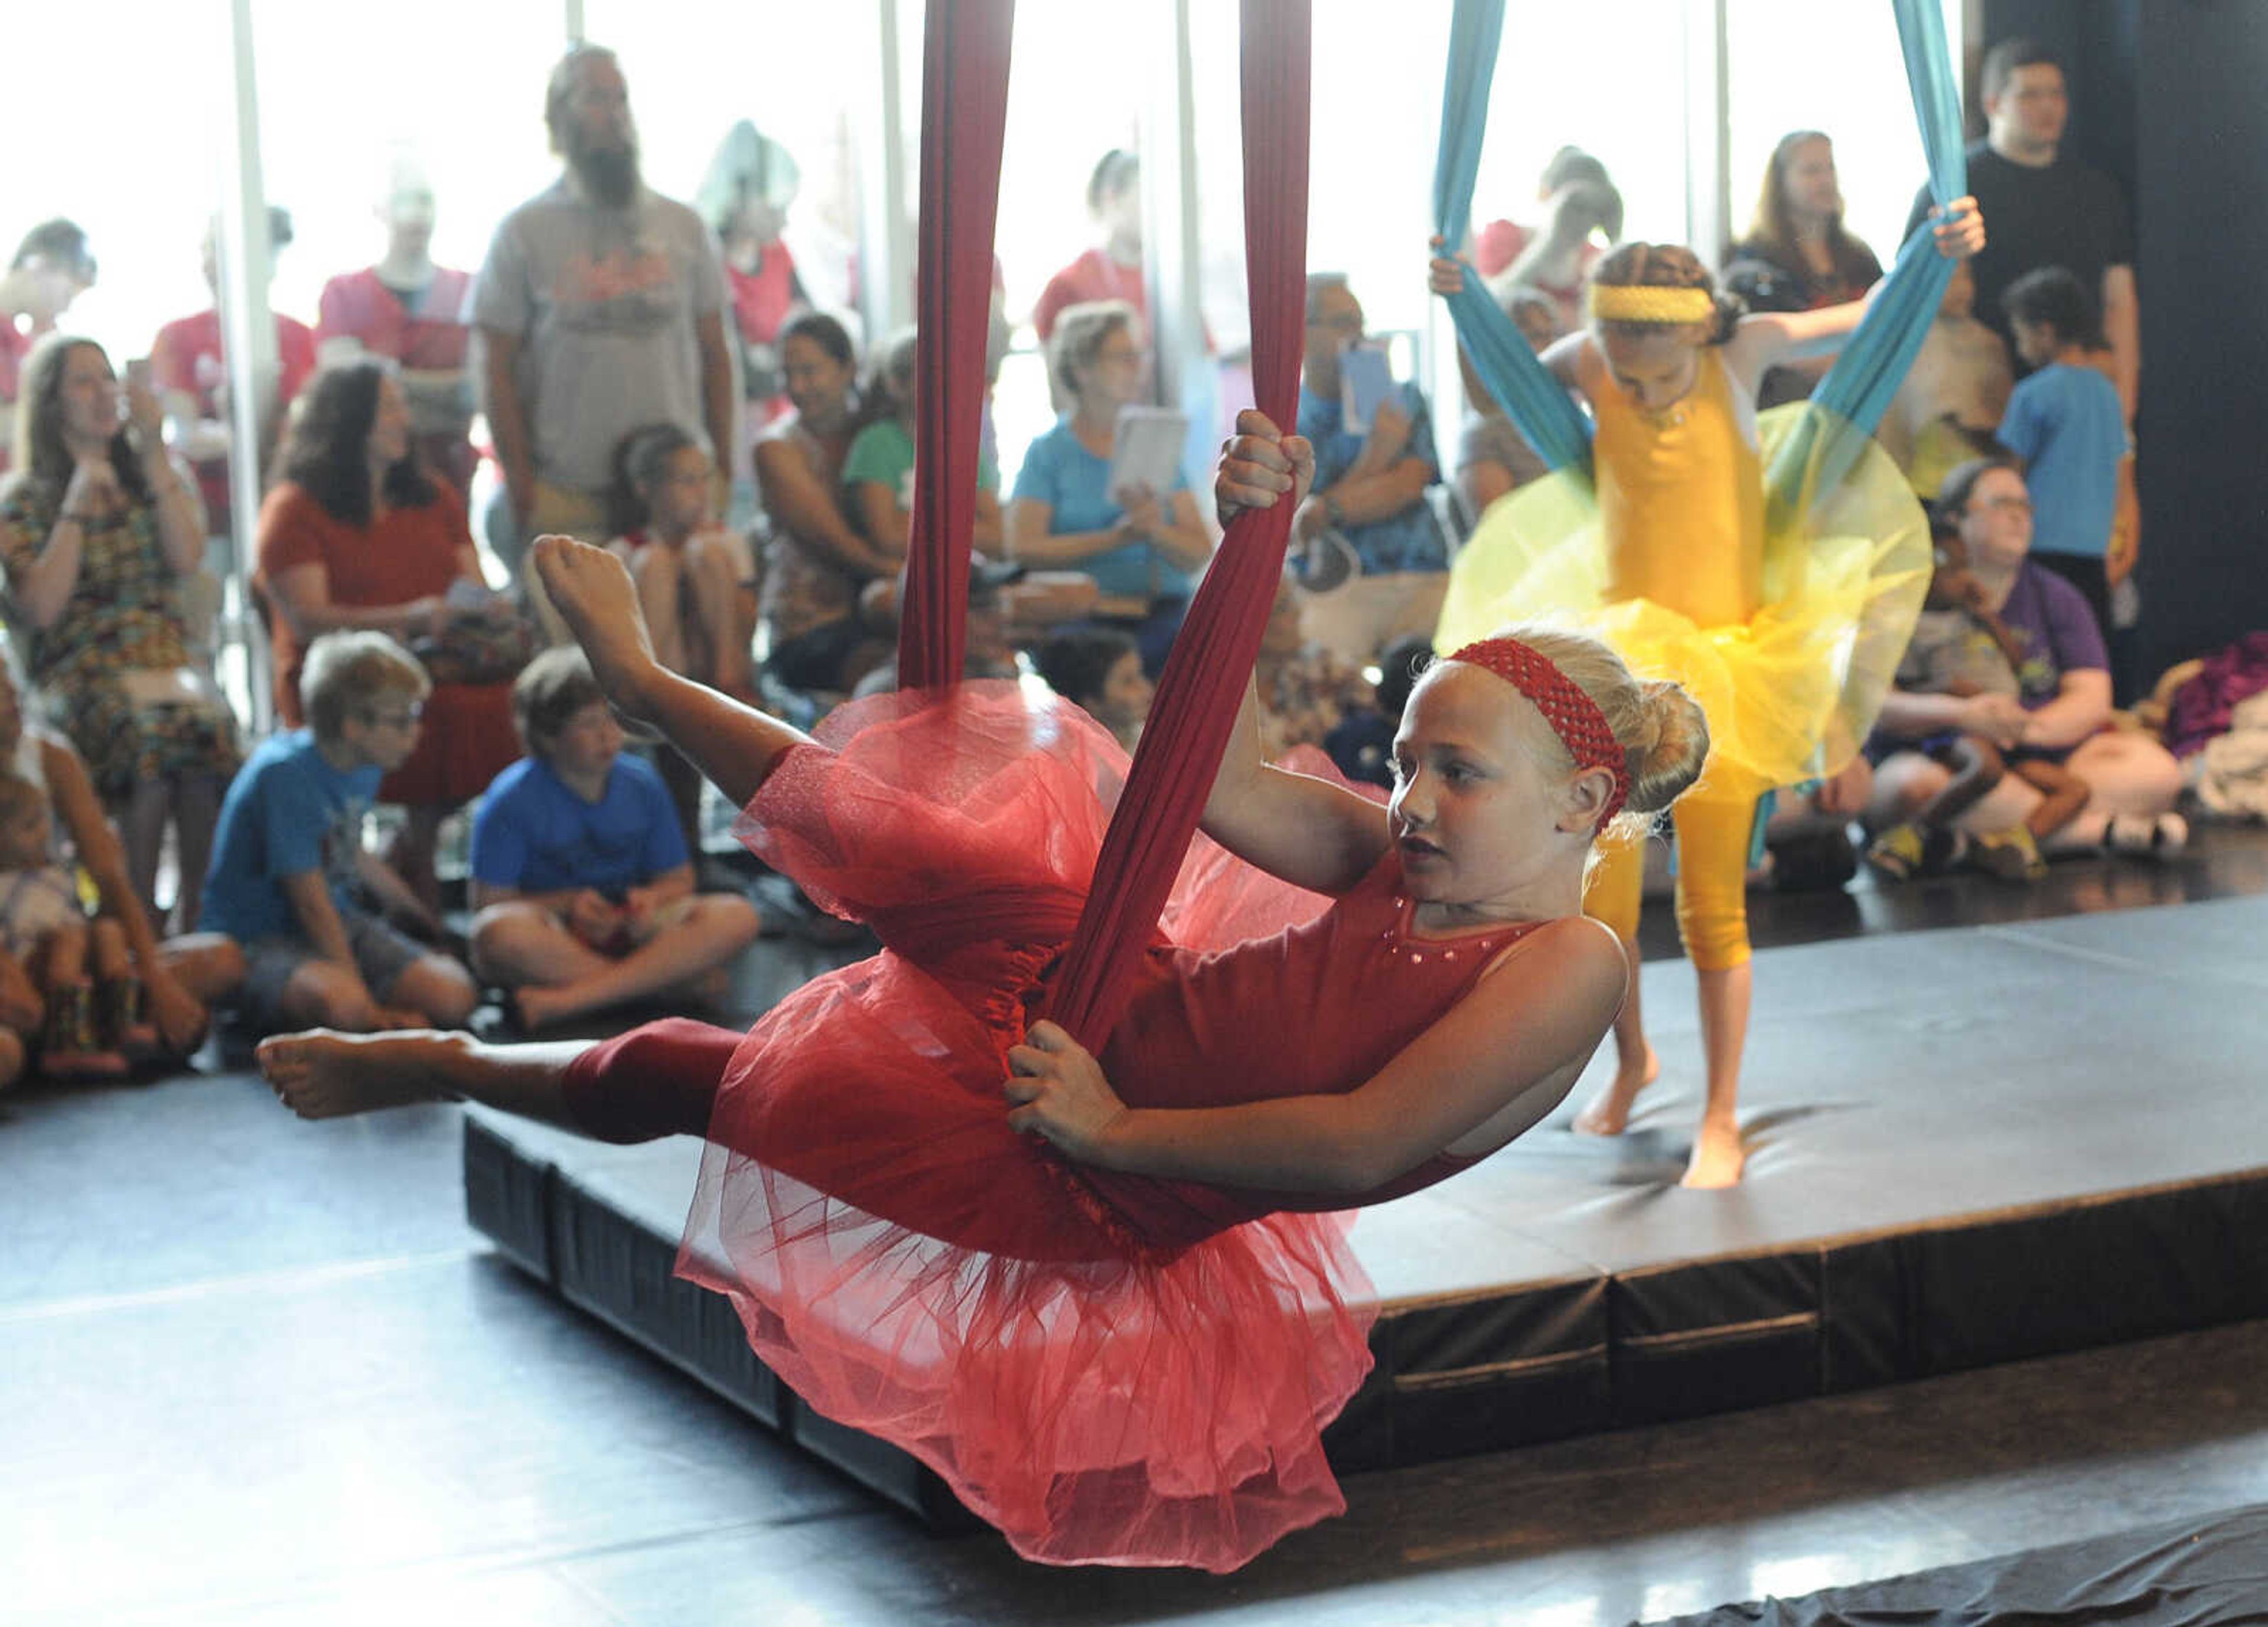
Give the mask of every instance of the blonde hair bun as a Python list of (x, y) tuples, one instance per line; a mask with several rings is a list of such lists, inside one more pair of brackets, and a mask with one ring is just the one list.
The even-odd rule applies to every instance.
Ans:
[(1631, 747), (1631, 789), (1626, 806), (1633, 813), (1650, 816), (1668, 806), (1699, 778), (1709, 748), (1709, 730), (1704, 710), (1679, 684), (1657, 680), (1639, 685), (1638, 721)]

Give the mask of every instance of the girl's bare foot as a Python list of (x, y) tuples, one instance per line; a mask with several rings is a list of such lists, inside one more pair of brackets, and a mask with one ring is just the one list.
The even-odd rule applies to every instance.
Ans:
[(600, 688), (612, 705), (635, 721), (645, 721), (645, 684), (659, 669), (633, 581), (621, 560), (612, 553), (559, 534), (538, 537), (531, 549), (538, 576), (555, 608), (585, 652)]
[(263, 1041), (255, 1052), (259, 1069), (280, 1100), (304, 1119), (328, 1118), (416, 1102), (454, 1099), (446, 1079), (450, 1064), (462, 1050), (462, 1037), (427, 1029), (361, 1036), (320, 1029)]
[(1661, 1071), (1658, 1056), (1650, 1044), (1646, 1047), (1636, 1068), (1625, 1065), (1618, 1069), (1615, 1078), (1602, 1088), (1575, 1118), (1572, 1127), (1578, 1133), (1598, 1136), (1616, 1136), (1625, 1131), (1633, 1103), (1640, 1091), (1655, 1081)]
[(1704, 1119), (1681, 1186), (1690, 1189), (1719, 1189), (1734, 1186), (1741, 1181), (1746, 1157), (1737, 1124), (1730, 1120)]

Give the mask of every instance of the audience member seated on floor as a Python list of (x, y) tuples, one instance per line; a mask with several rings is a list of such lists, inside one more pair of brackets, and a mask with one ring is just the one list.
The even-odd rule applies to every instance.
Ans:
[(181, 878), (175, 929), (195, 925), (196, 878), (202, 873), (224, 791), (239, 760), (235, 720), (218, 695), (196, 679), (176, 587), (198, 571), (206, 550), (205, 517), (186, 469), (166, 453), (157, 398), (136, 382), (122, 388), (102, 349), (90, 342), (57, 334), (40, 342), (25, 370), (15, 473), (0, 490), (0, 565), (5, 565), (7, 618), (23, 638), (22, 654), (45, 708), (84, 759), (105, 809), (122, 826), (134, 893), (153, 914), (166, 828), (173, 826)]
[(1049, 372), (1059, 398), (1071, 403), (1054, 426), (1033, 442), (1026, 453), (1006, 513), (1007, 556), (1035, 569), (1077, 571), (1092, 581), (1097, 596), (1091, 618), (1134, 635), (1147, 673), (1160, 672), (1213, 543), (1179, 467), (1179, 435), (1161, 484), (1112, 484), (1123, 412), (1148, 404), (1147, 356), (1134, 306), (1116, 300), (1073, 306), (1059, 313), (1049, 350)]
[[(1979, 836), (1968, 850), (1973, 863), (2004, 880), (2034, 880), (2046, 872), (2038, 846), (2078, 814), (2088, 798), (2087, 785), (2057, 760), (2021, 747), (2006, 753), (1983, 734), (1955, 728), (1900, 747), (1926, 755), (1948, 770), (1951, 778), (1907, 820), (1877, 836), (1866, 855), (1871, 868), (1892, 880), (1907, 880), (1930, 862), (1933, 848), (1950, 849), (1955, 821), (2012, 773), (2042, 793), (2040, 799), (2020, 825)], [(1967, 698), (1989, 694), (2016, 700), (2021, 696), (2016, 668), (2026, 657), (2023, 642), (1987, 602), (1957, 531), (1948, 526), (1937, 541), (1937, 569), (1895, 682), (1906, 693)]]
[(613, 516), (616, 534), (608, 546), (630, 568), (659, 659), (665, 666), (743, 702), (755, 699), (752, 647), (757, 616), (756, 571), (746, 541), (724, 526), (714, 513), (715, 466), (711, 449), (700, 434), (672, 423), (635, 430), (616, 450)]
[(821, 313), (805, 313), (790, 320), (778, 338), (785, 391), (794, 410), (766, 430), (755, 448), (755, 467), (766, 524), (760, 616), (769, 636), (764, 676), (788, 690), (830, 698), (848, 693), (865, 674), (890, 657), (888, 641), (873, 637), (858, 618), (858, 595), (868, 583), (895, 573), (897, 558), (868, 541), (843, 508), (843, 465), (862, 423), (855, 347), (840, 320)]
[(1272, 762), (1301, 745), (1319, 748), (1350, 714), (1374, 706), (1374, 691), (1358, 667), (1327, 646), (1302, 637), (1301, 596), (1288, 571), (1279, 585), (1261, 642), (1254, 672), (1263, 756)]
[(1778, 789), (1764, 828), (1763, 864), (1749, 874), (1750, 887), (1767, 881), (1775, 891), (1788, 893), (1839, 892), (1859, 870), (1859, 851), (1851, 836), (1852, 823), (1866, 809), (1873, 791), (1873, 766), (1863, 754), (1852, 756), (1835, 775), (1807, 785)]
[(561, 648), (537, 656), (514, 684), (515, 711), (528, 755), (499, 776), (478, 810), (472, 837), (472, 961), (484, 982), (509, 991), (519, 1025), (531, 1032), (608, 1008), (656, 997), (715, 1004), (730, 990), (730, 962), (760, 931), (756, 909), (739, 894), (697, 894), (693, 865), (667, 790), (652, 766), (623, 752), (624, 736), (580, 651)]
[(1134, 750), (1154, 697), (1154, 688), (1143, 666), (1139, 648), (1130, 634), (1108, 627), (1066, 628), (1049, 636), (1034, 652), (1034, 665), (1052, 690), (1095, 718), (1130, 755)]
[[(116, 831), (104, 814), (84, 762), (65, 738), (26, 722), (22, 703), (25, 689), (11, 652), (0, 645), (0, 766), (40, 794), (37, 823), (46, 858), (34, 862), (29, 829), (19, 834), (15, 867), (30, 871), (42, 863), (69, 874), (82, 872), (92, 885), (98, 920), (114, 924), (128, 950), (124, 970), (98, 987), (94, 1003), (99, 1049), (124, 1049), (132, 1061), (186, 1058), (202, 1045), (209, 1028), (209, 1004), (233, 990), (245, 974), (242, 956), (226, 937), (208, 931), (160, 942), (134, 887)], [(29, 987), (18, 982), (0, 989), (0, 1022), (27, 1036), (41, 1027), (36, 1008), (24, 1020), (20, 998)], [(75, 880), (70, 894), (75, 905), (80, 898)]]
[[(219, 222), (209, 220), (200, 252), (203, 278), (216, 303), (202, 312), (165, 324), (155, 337), (150, 353), (151, 382), (163, 404), (173, 446), (194, 468), (210, 537), (226, 540), (233, 535), (228, 455), (233, 430), (229, 399), (229, 377), (217, 302), (219, 280)], [(276, 401), (262, 403), (257, 462), (265, 472), (288, 409), (317, 369), (317, 348), (313, 329), (294, 318), (277, 313), (274, 317), (279, 367)], [(272, 280), (277, 257), (293, 239), (290, 211), (271, 204), (267, 214), (269, 275)]]
[(1380, 676), (1368, 703), (1350, 705), (1323, 739), (1322, 746), (1339, 772), (1352, 781), (1388, 787), (1393, 784), (1392, 744), (1416, 681), (1432, 663), (1435, 654), (1429, 635), (1411, 634), (1388, 645), (1379, 658)]
[[(1007, 583), (1013, 578), (1014, 568), (974, 562), (968, 581), (962, 676), (966, 679), (1015, 680), (1020, 676), (1006, 605)], [(873, 585), (865, 597), (865, 613), (873, 626), (889, 629), (889, 638), (895, 641), (902, 580), (895, 578)], [(895, 691), (898, 686), (895, 655), (863, 677), (854, 691), (854, 699)]]
[(1933, 501), (1947, 475), (1957, 466), (1993, 451), (2014, 382), (2008, 350), (1998, 334), (1973, 315), (1976, 283), (1969, 261), (1955, 261), (1939, 313), (1877, 430), (1877, 437), (1925, 502)]
[[(869, 547), (887, 561), (891, 574), (902, 567), (908, 550), (915, 475), (914, 393), (917, 335), (907, 328), (886, 340), (872, 357), (864, 394), (864, 423), (847, 452), (842, 473), (846, 510)], [(980, 456), (972, 548), (994, 556), (1000, 552), (1003, 533), (997, 467), (990, 457)]]
[(1410, 632), (1431, 632), (1439, 616), (1447, 581), (1447, 546), (1426, 494), (1440, 481), (1431, 419), (1424, 396), (1412, 384), (1395, 383), (1376, 403), (1368, 423), (1349, 424), (1342, 389), (1344, 357), (1364, 345), (1364, 309), (1341, 276), (1321, 273), (1307, 279), (1306, 338), (1297, 431), (1314, 445), (1316, 464), (1314, 487), (1292, 519), (1292, 546), (1303, 553), (1302, 581), (1309, 590), (1303, 613), (1306, 637), (1351, 666), (1369, 662), (1386, 644)]
[[(631, 432), (616, 450), (612, 517), (616, 534), (608, 546), (629, 566), (659, 658), (664, 666), (748, 704), (756, 703), (753, 649), (758, 600), (753, 557), (744, 539), (719, 525), (715, 516), (715, 465), (707, 445), (697, 434), (676, 424), (656, 424)], [(681, 756), (664, 749), (655, 759), (676, 808), (690, 851), (698, 854), (703, 779)]]
[(38, 1071), (55, 1081), (118, 1079), (130, 1071), (125, 1046), (151, 1050), (156, 1038), (130, 1010), (132, 960), (122, 926), (114, 917), (87, 919), (74, 877), (55, 861), (47, 796), (38, 784), (0, 770), (0, 947), (11, 963), (23, 969), (43, 1013)]
[(203, 894), (203, 923), (236, 941), (247, 966), (239, 1007), (255, 1032), (277, 1032), (318, 1026), (358, 1032), (401, 1027), (462, 1026), (476, 1005), (477, 990), (464, 966), (403, 934), (386, 917), (409, 920), (438, 939), (439, 925), (396, 874), (363, 846), (363, 826), (384, 777), (409, 761), (416, 745), (429, 679), (414, 658), (383, 632), (358, 630), (326, 633), (310, 645), (302, 666), (301, 702), (309, 727), (276, 733), (258, 747), (229, 789)]
[[(1940, 494), (1940, 516), (1956, 530), (1978, 585), (1978, 602), (2006, 623), (2021, 648), (2018, 696), (1926, 695), (1895, 689), (1885, 701), (1877, 732), (1908, 748), (1889, 750), (1879, 760), (1870, 823), (1881, 829), (1912, 818), (1948, 784), (1948, 771), (1918, 748), (1918, 743), (1952, 729), (1976, 734), (2005, 752), (2021, 748), (2060, 762), (2090, 788), (2086, 806), (2051, 838), (2051, 851), (2116, 850), (2141, 854), (2171, 854), (2186, 842), (2187, 824), (2171, 809), (2182, 788), (2182, 769), (2161, 744), (2141, 733), (2113, 729), (2109, 674), (2102, 634), (2078, 589), (2028, 558), (2033, 518), (2023, 475), (2005, 460), (1980, 460), (1955, 470)], [(1962, 828), (1973, 832), (2005, 831), (2026, 819), (2041, 796), (2037, 789), (2012, 775), (1961, 819)]]
[(2034, 505), (2032, 560), (2069, 580), (2086, 598), (2100, 629), (2111, 627), (2110, 585), (2131, 571), (2139, 534), (2139, 512), (2133, 487), (2132, 444), (2108, 368), (2109, 350), (2094, 300), (2079, 279), (2060, 267), (2029, 271), (2009, 285), (2003, 298), (2020, 358), (2033, 370), (2015, 385), (1998, 438), (2022, 463)]
[(320, 294), (317, 335), (319, 357), (329, 364), (364, 355), (396, 362), (422, 460), (429, 474), (449, 483), (460, 499), (468, 499), (477, 457), (469, 436), (474, 399), (468, 366), (471, 273), (438, 265), (430, 255), (436, 217), (435, 193), (423, 165), (408, 151), (391, 153), (375, 213), (386, 233), (386, 252), (375, 265), (330, 278)]
[(439, 906), (434, 858), (440, 823), (517, 757), (508, 674), (529, 654), (529, 634), (517, 602), (488, 588), (457, 488), (431, 475), (418, 450), (408, 394), (390, 364), (364, 359), (324, 369), (308, 390), (284, 451), (283, 479), (264, 501), (258, 534), (256, 588), (269, 608), (277, 716), (287, 727), (305, 724), (300, 687), (306, 648), (321, 634), (350, 629), (386, 632), (418, 654), (431, 679), (415, 751), (379, 786), (378, 799), (406, 807), (409, 818), (387, 861), (430, 909)]
[[(1454, 485), (1467, 526), (1476, 522), (1496, 499), (1548, 472), (1543, 461), (1491, 396), (1461, 345), (1457, 353), (1469, 407), (1457, 445)], [(1532, 350), (1539, 353), (1561, 335), (1556, 305), (1533, 288), (1514, 288), (1504, 298), (1505, 308)]]

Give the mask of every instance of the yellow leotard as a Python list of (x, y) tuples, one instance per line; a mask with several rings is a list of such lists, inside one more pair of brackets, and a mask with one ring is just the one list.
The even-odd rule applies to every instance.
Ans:
[[(1594, 475), (1566, 470), (1523, 486), (1491, 505), (1454, 565), (1435, 645), (1445, 652), (1512, 622), (1534, 622), (1580, 628), (1605, 638), (1641, 675), (1676, 679), (1708, 716), (1712, 746), (1701, 783), (1677, 803), (1679, 924), (1691, 960), (1703, 969), (1730, 968), (1748, 959), (1742, 887), (1754, 807), (1762, 792), (1839, 769), (1863, 740), (1903, 652), (1931, 571), (1927, 525), (1900, 471), (1870, 438), (1807, 402), (1762, 414), (1752, 445), (1721, 352), (1705, 350), (1690, 394), (1664, 414), (1645, 413), (1609, 381), (1594, 392)], [(1636, 930), (1642, 855), (1634, 843), (1603, 843), (1586, 909), (1627, 938)]]
[(1663, 413), (1642, 409), (1609, 379), (1594, 394), (1595, 478), (1610, 600), (1648, 599), (1707, 629), (1746, 623), (1760, 607), (1764, 541), (1763, 477), (1758, 454), (1743, 428), (1721, 350), (1711, 347), (1699, 352), (1697, 384), (1686, 397)]

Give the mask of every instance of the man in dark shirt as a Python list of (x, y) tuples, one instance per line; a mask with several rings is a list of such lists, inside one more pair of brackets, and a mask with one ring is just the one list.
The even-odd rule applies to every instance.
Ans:
[[(1977, 283), (1976, 313), (2015, 349), (2001, 297), (2007, 285), (2031, 270), (2063, 266), (2098, 293), (2124, 415), (2132, 423), (2139, 379), (2139, 306), (2133, 272), (2134, 250), (2128, 206), (2111, 178), (2059, 152), (2069, 112), (2063, 68), (2048, 50), (2029, 39), (2010, 39), (1992, 48), (1983, 63), (1980, 88), (1988, 121), (1988, 138), (1968, 150), (1970, 188), (1988, 223), (1988, 245), (1970, 261)], [(1906, 225), (1908, 235), (1926, 218), (1932, 202), (1925, 188)]]

